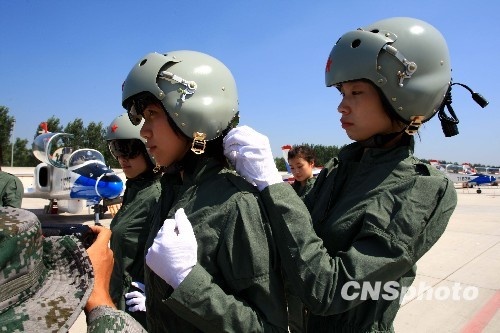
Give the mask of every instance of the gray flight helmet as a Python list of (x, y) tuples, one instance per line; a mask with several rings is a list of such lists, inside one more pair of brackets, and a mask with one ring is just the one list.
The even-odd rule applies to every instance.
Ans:
[[(205, 142), (219, 137), (227, 127), (233, 126), (238, 116), (238, 98), (235, 80), (229, 69), (221, 62), (212, 56), (194, 51), (183, 50), (169, 52), (164, 54), (150, 53), (141, 58), (129, 73), (123, 85), (122, 96), (122, 103), (125, 108), (129, 98), (133, 99), (135, 95), (145, 92), (153, 94), (163, 105), (168, 114), (183, 133), (188, 137), (200, 142)], [(140, 115), (136, 115), (137, 119), (132, 119), (135, 123), (140, 119)]]
[(448, 48), (445, 39), (437, 29), (428, 23), (417, 19), (405, 17), (396, 17), (382, 20), (356, 30), (345, 33), (334, 46), (328, 58), (325, 70), (325, 80), (326, 86), (337, 86), (344, 82), (362, 79), (367, 79), (380, 88), (385, 97), (401, 120), (407, 124), (416, 125), (416, 131), (421, 124), (434, 116), (442, 104), (451, 82), (451, 68)]
[(140, 140), (145, 144), (146, 140), (140, 136), (140, 130), (144, 122), (143, 118), (139, 126), (134, 126), (131, 122), (128, 116), (127, 112), (120, 115), (113, 120), (107, 128), (106, 135), (106, 141), (113, 140), (132, 139), (136, 139)]
[[(141, 140), (145, 147), (146, 140), (140, 135), (140, 131), (142, 126), (144, 122), (144, 119), (142, 119), (138, 126), (134, 126), (130, 120), (127, 112), (120, 115), (113, 120), (107, 128), (106, 133), (106, 141), (117, 140), (125, 140), (136, 139)], [(148, 150), (148, 155), (153, 165), (155, 165), (155, 161), (152, 155), (150, 155)]]

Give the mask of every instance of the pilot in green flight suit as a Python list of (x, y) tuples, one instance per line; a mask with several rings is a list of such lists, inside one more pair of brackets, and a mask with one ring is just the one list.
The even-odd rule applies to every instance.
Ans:
[[(273, 232), (286, 277), (294, 291), (308, 308), (307, 332), (394, 332), (393, 323), (406, 289), (415, 280), (416, 263), (441, 237), (457, 204), (457, 196), (453, 184), (444, 174), (413, 156), (414, 140), (412, 136), (423, 122), (438, 112), (444, 128), (450, 128), (449, 118), (442, 117), (442, 101), (451, 101), (451, 71), (447, 45), (441, 34), (428, 23), (413, 18), (390, 18), (344, 34), (334, 46), (328, 59), (325, 73), (326, 85), (338, 88), (343, 96), (338, 108), (342, 127), (354, 142), (341, 150), (338, 157), (327, 164), (318, 176), (314, 186), (304, 199), (306, 206), (288, 185), (273, 179), (277, 171), (270, 156), (270, 147), (254, 146), (263, 135), (245, 127), (232, 130), (225, 138), (226, 155), (247, 180), (259, 183), (263, 200), (269, 215)], [(254, 151), (253, 155), (245, 155), (244, 151)]]
[[(130, 72), (123, 86), (123, 104), (132, 119), (138, 123), (141, 118), (146, 118), (141, 132), (157, 163), (168, 168), (162, 178), (162, 195), (153, 215), (151, 232), (146, 247), (146, 284), (148, 332), (287, 332), (287, 313), (280, 267), (268, 220), (258, 192), (254, 187), (228, 168), (227, 161), (223, 154), (223, 137), (238, 120), (238, 100), (235, 82), (231, 73), (224, 64), (209, 55), (192, 51), (173, 51), (165, 54), (151, 53), (140, 59)], [(172, 220), (179, 221), (181, 217), (192, 222), (194, 234), (184, 245), (199, 244), (188, 259), (180, 253), (170, 257), (166, 248), (173, 242), (162, 243), (162, 235), (172, 233), (176, 239), (186, 233), (179, 227), (168, 227), (167, 223)], [(178, 267), (166, 265), (177, 258)]]
[[(110, 227), (112, 231), (110, 246), (114, 254), (114, 265), (110, 285), (110, 294), (118, 309), (124, 310), (146, 327), (145, 307), (143, 294), (144, 272), (144, 253), (145, 243), (150, 229), (150, 225), (147, 219), (149, 213), (159, 198), (161, 191), (159, 179), (162, 174), (154, 170), (155, 166), (145, 147), (144, 139), (140, 135), (140, 126), (134, 126), (130, 121), (127, 114), (123, 113), (112, 121), (107, 130), (106, 137), (110, 151), (120, 164), (127, 179), (122, 204), (116, 215), (112, 219)], [(129, 307), (125, 304), (127, 293), (134, 293), (129, 298), (133, 300)]]

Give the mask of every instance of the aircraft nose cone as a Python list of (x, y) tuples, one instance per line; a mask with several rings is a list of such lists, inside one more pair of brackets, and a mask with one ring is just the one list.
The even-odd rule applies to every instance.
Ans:
[(97, 180), (96, 189), (97, 194), (101, 196), (102, 198), (111, 199), (118, 197), (122, 193), (123, 189), (123, 183), (121, 179), (117, 175), (111, 174), (104, 174), (101, 178)]

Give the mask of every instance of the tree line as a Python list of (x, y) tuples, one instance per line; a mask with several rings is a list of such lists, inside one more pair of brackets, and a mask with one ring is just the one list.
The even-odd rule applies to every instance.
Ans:
[[(102, 153), (108, 166), (115, 168), (120, 167), (117, 161), (110, 153), (105, 139), (107, 125), (105, 126), (100, 122), (91, 122), (85, 127), (82, 119), (77, 118), (63, 127), (60, 122), (59, 118), (52, 116), (46, 121), (47, 125), (47, 130), (51, 132), (61, 132), (73, 134), (68, 145), (74, 149), (87, 148), (95, 149)], [(11, 136), (14, 125), (14, 117), (9, 114), (9, 108), (0, 105), (0, 165), (5, 166), (10, 166), (12, 151), (14, 152), (13, 157), (13, 166), (20, 167), (35, 167), (39, 162), (34, 156), (32, 150), (28, 145), (28, 140), (16, 138), (13, 148), (11, 144)], [(323, 166), (332, 158), (338, 156), (339, 151), (344, 146), (331, 146), (302, 143), (300, 144), (308, 147), (314, 150), (316, 157), (315, 166)], [(279, 171), (286, 171), (285, 161), (283, 157), (278, 157), (274, 159)], [(42, 128), (40, 123), (32, 137), (34, 138), (39, 135)], [(441, 164), (458, 164), (460, 163), (444, 161), (437, 161)], [(486, 165), (480, 164), (472, 164), (473, 167), (481, 167)], [(429, 160), (421, 159), (424, 163), (429, 163)]]

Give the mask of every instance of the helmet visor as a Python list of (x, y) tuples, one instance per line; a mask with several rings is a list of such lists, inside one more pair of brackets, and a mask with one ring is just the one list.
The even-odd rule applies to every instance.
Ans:
[(143, 118), (143, 110), (142, 105), (137, 105), (137, 108), (134, 100), (127, 109), (128, 116), (132, 124), (135, 126), (139, 125)]
[(108, 142), (108, 146), (110, 151), (113, 156), (117, 159), (121, 157), (127, 159), (132, 159), (138, 156), (143, 152), (144, 146), (143, 142), (137, 139), (132, 139), (130, 140), (112, 140)]

